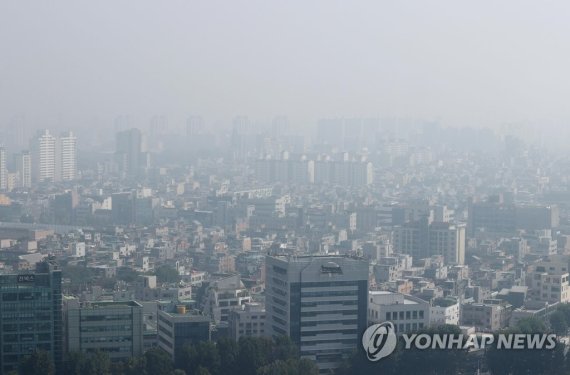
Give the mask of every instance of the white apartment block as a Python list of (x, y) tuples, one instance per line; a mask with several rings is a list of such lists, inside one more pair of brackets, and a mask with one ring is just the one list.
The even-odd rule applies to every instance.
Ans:
[(17, 165), (19, 177), (19, 187), (26, 188), (31, 188), (32, 184), (32, 177), (31, 156), (29, 151), (24, 151), (18, 156)]
[(8, 174), (6, 166), (6, 151), (4, 147), (0, 147), (0, 190), (7, 190), (8, 186)]
[(62, 181), (71, 181), (77, 179), (77, 155), (76, 138), (72, 131), (61, 135), (59, 139), (58, 161), (59, 173)]
[(31, 139), (30, 149), (32, 173), (32, 179), (38, 182), (51, 181), (55, 181), (56, 177), (56, 139), (48, 130), (44, 130), (37, 133), (35, 137)]

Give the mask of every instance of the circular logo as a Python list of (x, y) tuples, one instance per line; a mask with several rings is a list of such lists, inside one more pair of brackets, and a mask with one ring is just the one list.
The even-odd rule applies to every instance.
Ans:
[(395, 350), (397, 343), (397, 337), (395, 332), (394, 325), (390, 322), (386, 322), (379, 324), (375, 324), (367, 328), (362, 337), (362, 344), (369, 360), (375, 362), (390, 355)]

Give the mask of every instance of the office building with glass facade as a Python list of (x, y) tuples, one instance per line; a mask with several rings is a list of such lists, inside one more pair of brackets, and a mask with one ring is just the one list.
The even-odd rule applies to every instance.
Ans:
[(63, 359), (63, 334), (62, 311), (61, 271), (55, 261), (49, 259), (37, 264), (36, 271), (19, 274), (0, 274), (0, 372), (5, 374), (18, 368), (18, 364), (24, 357), (40, 350), (45, 351), (49, 354), (55, 365), (57, 372), (61, 372)]

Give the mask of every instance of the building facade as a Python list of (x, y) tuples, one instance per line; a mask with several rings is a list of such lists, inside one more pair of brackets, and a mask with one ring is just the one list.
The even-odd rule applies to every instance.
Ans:
[(385, 291), (370, 291), (368, 305), (368, 320), (370, 324), (382, 323), (388, 321), (393, 323), (397, 334), (413, 332), (428, 326), (430, 321), (430, 307), (429, 303), (419, 298), (404, 294)]
[(77, 141), (73, 132), (62, 133), (59, 139), (58, 161), (59, 173), (59, 178), (63, 181), (71, 181), (77, 179), (77, 147), (76, 145)]
[(163, 310), (158, 310), (158, 345), (169, 354), (175, 362), (180, 352), (185, 346), (204, 341), (209, 341), (211, 337), (210, 318), (187, 309), (186, 305), (178, 305), (171, 311)]
[(37, 133), (35, 137), (31, 141), (30, 147), (31, 155), (32, 179), (38, 182), (55, 181), (56, 177), (56, 139), (47, 129)]
[(229, 333), (231, 338), (237, 341), (241, 337), (265, 337), (265, 329), (266, 313), (264, 305), (259, 303), (246, 303), (246, 304), (232, 310), (229, 316)]
[(17, 370), (20, 362), (23, 358), (38, 350), (42, 350), (48, 352), (55, 365), (57, 371), (61, 371), (63, 359), (63, 333), (62, 310), (61, 270), (55, 262), (49, 259), (37, 264), (36, 271), (19, 274), (0, 275), (0, 372), (5, 374)]
[(283, 335), (289, 336), (299, 348), (301, 356), (316, 362), (321, 372), (326, 372), (337, 367), (341, 361), (358, 347), (359, 340), (367, 325), (368, 263), (362, 259), (338, 256), (267, 256), (266, 261), (266, 331), (268, 336), (275, 337)]
[(66, 334), (67, 352), (86, 352), (101, 351), (107, 353), (112, 360), (121, 359), (126, 359), (139, 356), (143, 353), (143, 306), (134, 301), (124, 302), (85, 302), (79, 305), (71, 306), (65, 311), (66, 321)]

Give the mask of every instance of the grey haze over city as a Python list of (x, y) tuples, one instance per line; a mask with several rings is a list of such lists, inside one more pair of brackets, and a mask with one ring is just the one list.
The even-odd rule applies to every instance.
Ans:
[(182, 127), (187, 115), (202, 115), (210, 126), (227, 126), (235, 115), (246, 115), (260, 122), (268, 122), (275, 115), (287, 115), (293, 128), (307, 131), (322, 117), (389, 117), (423, 119), (451, 127), (536, 128), (565, 131), (570, 120), (570, 110), (566, 102), (570, 94), (568, 46), (570, 6), (566, 1), (549, 1), (537, 6), (536, 2), (522, 0), (468, 2), (446, 1), (289, 1), (283, 2), (251, 1), (161, 1), (59, 1), (53, 2), (3, 1), (0, 5), (0, 44), (2, 48), (0, 98), (0, 118), (5, 125), (15, 116), (25, 115), (25, 127), (38, 128), (56, 126), (63, 128), (111, 127), (116, 115), (130, 114), (138, 127), (146, 127), (152, 114), (168, 115), (170, 128)]
[(0, 375), (570, 375), (570, 105), (570, 3), (566, 1), (373, 1), (147, 0), (55, 1), (0, 0)]

